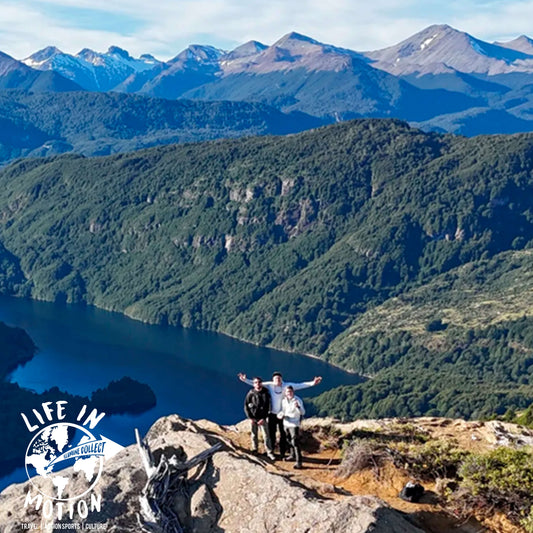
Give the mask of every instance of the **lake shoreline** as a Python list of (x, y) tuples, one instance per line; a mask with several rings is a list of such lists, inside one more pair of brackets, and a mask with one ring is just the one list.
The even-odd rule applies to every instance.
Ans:
[[(222, 333), (201, 331), (173, 326), (148, 324), (116, 312), (109, 312), (90, 305), (62, 304), (0, 295), (0, 322), (25, 330), (38, 349), (33, 358), (10, 373), (6, 386), (13, 389), (9, 405), (5, 405), (5, 431), (25, 431), (26, 438), (12, 442), (12, 458), (23, 458), (29, 435), (20, 414), (40, 408), (42, 392), (55, 388), (57, 399), (66, 399), (72, 394), (90, 399), (93, 392), (127, 376), (150, 387), (156, 396), (156, 406), (140, 414), (111, 415), (104, 398), (99, 408), (110, 413), (99, 425), (102, 434), (121, 445), (133, 443), (135, 427), (144, 434), (158, 418), (175, 413), (193, 420), (208, 419), (222, 425), (232, 425), (244, 419), (243, 400), (249, 387), (238, 379), (237, 374), (270, 376), (275, 369), (281, 371), (288, 381), (306, 381), (320, 375), (323, 379), (321, 384), (302, 391), (304, 399), (316, 396), (331, 388), (359, 383), (359, 376), (344, 371), (317, 358), (295, 353), (285, 352), (240, 341)], [(21, 388), (36, 392), (25, 399), (19, 394)]]
[(73, 305), (96, 309), (119, 315), (143, 324), (164, 327), (177, 328), (200, 333), (205, 332), (224, 336), (231, 339), (260, 348), (265, 348), (310, 358), (314, 360), (320, 361), (352, 375), (361, 378), (361, 382), (366, 381), (368, 378), (351, 369), (346, 368), (329, 361), (328, 361), (316, 354), (296, 351), (289, 348), (268, 344), (264, 345), (229, 333), (222, 330), (200, 329), (191, 327), (187, 327), (179, 324), (165, 323), (155, 321), (147, 320), (126, 312), (85, 302), (71, 303), (58, 303), (51, 300), (36, 298), (29, 298), (22, 296), (0, 294), (1, 297), (14, 298), (21, 299), (27, 301), (43, 302), (55, 305), (62, 305), (64, 306)]

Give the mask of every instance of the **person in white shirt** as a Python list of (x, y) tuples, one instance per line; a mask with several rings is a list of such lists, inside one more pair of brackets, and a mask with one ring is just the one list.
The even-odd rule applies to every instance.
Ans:
[[(296, 383), (283, 381), (281, 372), (274, 372), (272, 376), (272, 381), (263, 382), (263, 386), (268, 389), (271, 395), (271, 408), (268, 419), (269, 431), (272, 447), (275, 448), (276, 442), (276, 434), (278, 430), (280, 435), (279, 440), (279, 448), (280, 458), (283, 459), (288, 449), (288, 446), (282, 420), (278, 418), (277, 414), (281, 411), (282, 401), (285, 395), (285, 389), (290, 386), (295, 390), (299, 390), (318, 385), (322, 381), (322, 377), (318, 376), (311, 381)], [(239, 372), (238, 376), (240, 380), (252, 386), (254, 381), (247, 379), (246, 374), (240, 373)]]
[(282, 406), (281, 411), (277, 414), (278, 419), (282, 420), (288, 443), (291, 449), (290, 453), (286, 460), (295, 460), (294, 468), (298, 469), (302, 468), (302, 459), (299, 438), (299, 432), (302, 419), (305, 412), (303, 401), (299, 397), (294, 395), (294, 390), (292, 386), (287, 386), (285, 390), (285, 396), (282, 401)]

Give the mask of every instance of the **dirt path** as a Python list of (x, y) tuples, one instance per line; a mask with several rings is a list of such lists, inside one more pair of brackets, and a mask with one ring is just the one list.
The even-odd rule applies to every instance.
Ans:
[[(301, 471), (293, 469), (293, 463), (277, 460), (273, 462), (260, 455), (266, 467), (307, 486), (326, 498), (343, 498), (350, 495), (373, 495), (382, 499), (395, 509), (405, 514), (419, 527), (429, 533), (478, 533), (482, 532), (503, 533), (523, 533), (523, 530), (514, 526), (503, 516), (497, 516), (488, 521), (480, 522), (473, 517), (466, 521), (457, 519), (452, 513), (439, 503), (434, 484), (424, 483), (426, 493), (419, 503), (410, 503), (399, 498), (399, 494), (405, 483), (411, 479), (404, 469), (397, 468), (389, 463), (382, 467), (362, 470), (343, 479), (337, 476), (336, 471), (342, 459), (340, 450), (331, 442), (322, 442), (317, 445), (317, 439), (310, 439), (315, 442), (303, 442), (304, 467)], [(349, 434), (355, 430), (381, 431), (392, 426), (400, 424), (426, 434), (432, 439), (442, 439), (451, 441), (465, 449), (475, 451), (483, 451), (491, 448), (501, 440), (517, 438), (530, 439), (533, 443), (533, 432), (526, 430), (523, 435), (516, 436), (506, 425), (498, 422), (467, 422), (460, 420), (455, 420), (432, 418), (423, 418), (403, 421), (394, 420), (360, 421), (339, 426), (341, 433)], [(250, 447), (247, 421), (226, 429), (224, 436), (230, 439), (239, 451), (248, 452)], [(303, 427), (316, 432), (317, 426), (331, 424), (331, 421), (307, 419)]]

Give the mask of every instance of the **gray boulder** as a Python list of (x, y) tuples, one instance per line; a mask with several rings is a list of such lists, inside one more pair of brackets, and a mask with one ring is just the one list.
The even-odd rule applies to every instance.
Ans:
[[(259, 458), (236, 448), (229, 439), (223, 437), (224, 429), (207, 422), (193, 422), (174, 415), (157, 420), (145, 438), (157, 461), (162, 452), (167, 456), (176, 455), (178, 460), (189, 459), (220, 441), (224, 446), (205, 463), (189, 470), (185, 490), (177, 492), (173, 497), (173, 508), (186, 532), (205, 533), (300, 533), (347, 533), (416, 533), (421, 531), (380, 499), (368, 496), (344, 496), (339, 499), (327, 499), (299, 482), (294, 481)], [(29, 506), (24, 509), (24, 501), (30, 486), (29, 482), (8, 487), (0, 495), (0, 532), (20, 531), (23, 523), (52, 527), (51, 523), (78, 523), (83, 530), (85, 524), (105, 524), (107, 531), (139, 531), (140, 495), (146, 481), (146, 475), (136, 446), (129, 446), (106, 463), (101, 477), (93, 492), (102, 494), (100, 511), (91, 512), (83, 519), (75, 513), (72, 519), (67, 515), (58, 520), (56, 516), (48, 521), (42, 519), (42, 513)]]

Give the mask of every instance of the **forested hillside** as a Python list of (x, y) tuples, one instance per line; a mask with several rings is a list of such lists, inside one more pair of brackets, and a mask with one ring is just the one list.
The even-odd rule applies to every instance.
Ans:
[(184, 100), (178, 102), (116, 93), (99, 93), (79, 91), (58, 93), (46, 92), (0, 91), (0, 164), (18, 157), (55, 155), (70, 152), (86, 155), (103, 155), (134, 150), (146, 147), (181, 142), (188, 142), (253, 135), (290, 134), (322, 125), (325, 121), (300, 113), (284, 113), (264, 104), (240, 102), (195, 102)]
[(531, 308), (527, 294), (533, 239), (533, 135), (479, 137), (472, 139), (423, 133), (394, 120), (357, 120), (287, 137), (253, 138), (157, 148), (102, 158), (71, 156), (17, 162), (0, 172), (0, 239), (5, 247), (2, 264), (2, 291), (56, 301), (83, 302), (123, 312), (142, 320), (224, 332), (256, 343), (319, 355), (337, 364), (373, 377), (364, 384), (327, 393), (315, 401), (317, 407), (345, 417), (433, 413), (476, 416), (524, 406), (533, 400), (530, 368), (533, 363)]
[(4, 380), (8, 375), (12, 371), (19, 365), (31, 360), (35, 352), (36, 348), (30, 338), (25, 331), (19, 328), (15, 328), (9, 327), (0, 321), (0, 344), (1, 348), (0, 369), (0, 381)]

